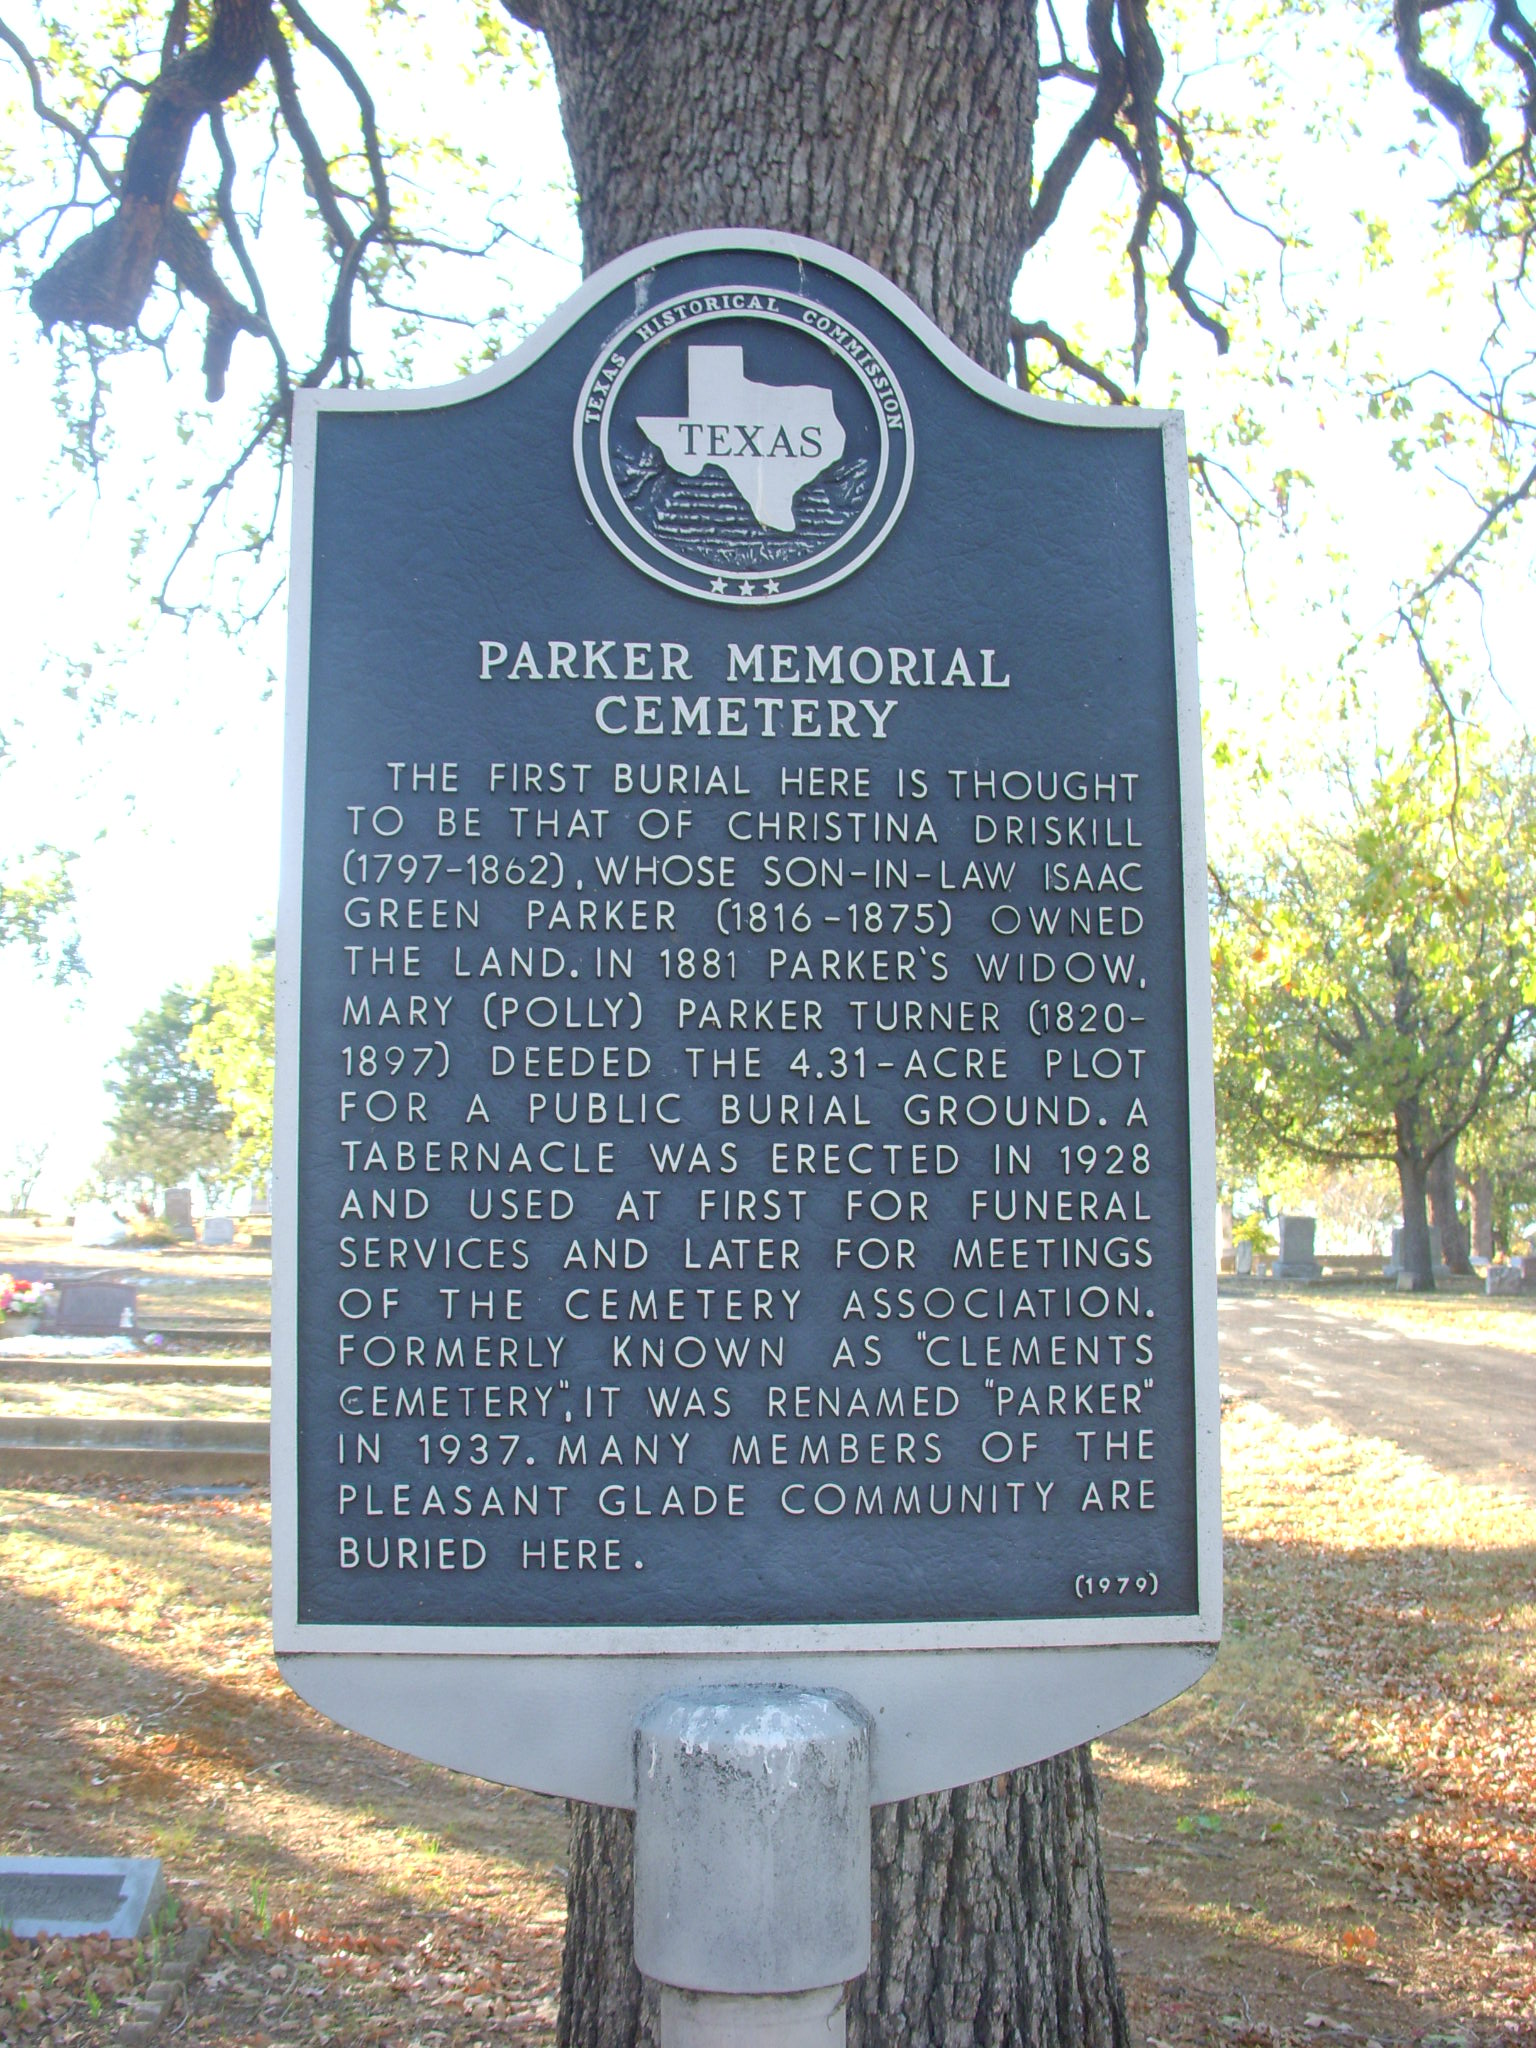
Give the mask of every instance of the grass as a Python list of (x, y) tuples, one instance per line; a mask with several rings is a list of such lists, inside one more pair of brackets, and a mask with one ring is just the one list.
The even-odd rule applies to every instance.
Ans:
[(180, 1324), (228, 1324), (248, 1322), (259, 1326), (271, 1322), (271, 1277), (260, 1275), (244, 1281), (222, 1278), (211, 1280), (171, 1280), (157, 1275), (141, 1284), (137, 1298), (137, 1318), (140, 1324), (152, 1324), (157, 1317)]
[(1315, 1283), (1240, 1280), (1223, 1275), (1218, 1290), (1222, 1297), (1245, 1300), (1297, 1300), (1320, 1312), (1371, 1321), (1414, 1337), (1430, 1334), (1460, 1342), (1487, 1344), (1536, 1355), (1536, 1296), (1486, 1296), (1481, 1279), (1446, 1278), (1428, 1295), (1399, 1294), (1392, 1283), (1380, 1280), (1328, 1279)]

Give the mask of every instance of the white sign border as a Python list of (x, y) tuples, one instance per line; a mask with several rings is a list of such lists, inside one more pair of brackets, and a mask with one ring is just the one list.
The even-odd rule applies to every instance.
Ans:
[[(1040, 1655), (1188, 1645), (1192, 1656), (1172, 1661), (1185, 1675), (1156, 1695), (1160, 1700), (1194, 1680), (1214, 1652), (1221, 1628), (1219, 1401), (1214, 1260), (1203, 1222), (1213, 1210), (1215, 1179), (1207, 910), (1192, 548), (1183, 419), (1178, 412), (1071, 405), (1020, 392), (968, 359), (902, 291), (859, 260), (809, 239), (771, 231), (727, 229), (672, 236), (629, 252), (593, 275), (512, 356), (450, 385), (397, 391), (329, 389), (296, 394), (284, 798), (277, 959), (277, 1070), (273, 1196), (272, 1520), (274, 1640), (285, 1674), (300, 1691), (298, 1665), (377, 1667), (381, 1654), (442, 1667), (449, 1687), (456, 1659), (559, 1661), (563, 1669), (595, 1659), (642, 1666), (655, 1693), (667, 1683), (696, 1683), (701, 1670), (745, 1678), (742, 1658), (792, 1659), (799, 1684), (807, 1660), (841, 1673), (819, 1681), (861, 1690), (849, 1662), (900, 1653), (1022, 1652), (1038, 1674)], [(989, 403), (1028, 418), (1083, 430), (1159, 432), (1162, 443), (1171, 565), (1184, 893), (1190, 1137), (1198, 1611), (1184, 1615), (981, 1622), (833, 1624), (802, 1627), (481, 1627), (305, 1624), (297, 1617), (297, 1444), (298, 1066), (303, 852), (316, 439), (320, 412), (433, 410), (468, 402), (525, 374), (602, 298), (629, 283), (643, 308), (656, 265), (688, 254), (777, 253), (839, 275), (884, 305), (944, 367)], [(1083, 1709), (1084, 1726), (1108, 1727), (1103, 1700)], [(686, 1661), (686, 1681), (657, 1659)]]

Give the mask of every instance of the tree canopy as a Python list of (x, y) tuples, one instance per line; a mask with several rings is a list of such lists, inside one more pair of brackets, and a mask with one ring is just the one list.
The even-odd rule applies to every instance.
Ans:
[(136, 1022), (107, 1086), (116, 1106), (108, 1125), (109, 1141), (97, 1171), (109, 1186), (121, 1187), (154, 1198), (167, 1188), (197, 1174), (216, 1185), (229, 1177), (231, 1117), (209, 1075), (193, 1062), (189, 1052), (193, 1030), (208, 1015), (205, 1001), (180, 988), (172, 988)]
[(254, 942), (249, 961), (218, 966), (200, 992), (201, 1013), (187, 1035), (187, 1057), (209, 1077), (228, 1116), (229, 1166), (233, 1174), (264, 1180), (271, 1175), (273, 1149), (273, 1074), (275, 1054), (275, 943), (267, 937)]
[(1405, 753), (1336, 764), (1327, 808), (1293, 820), (1214, 873), (1213, 912), (1218, 1113), (1229, 1154), (1250, 1164), (1281, 1154), (1331, 1163), (1382, 1159), (1396, 1165), (1402, 1191), (1407, 1262), (1421, 1284), (1431, 1283), (1425, 1192), (1433, 1165), (1495, 1102), (1536, 1011), (1536, 775), (1529, 746), (1499, 756), (1485, 743), (1456, 750), (1439, 728), (1425, 726)]
[[(467, 93), (491, 102), (553, 55), (589, 266), (645, 233), (732, 222), (822, 233), (894, 275), (975, 355), (1033, 387), (1120, 402), (1134, 396), (1160, 321), (1186, 319), (1222, 350), (1231, 334), (1273, 326), (1262, 375), (1280, 386), (1306, 379), (1298, 348), (1333, 315), (1326, 277), (1298, 292), (1294, 278), (1320, 242), (1352, 220), (1377, 277), (1390, 262), (1395, 230), (1370, 175), (1324, 202), (1302, 190), (1307, 146), (1360, 116), (1338, 102), (1345, 84), (1379, 105), (1405, 165), (1450, 140), (1459, 162), (1431, 199), (1441, 246), (1475, 253), (1422, 282), (1429, 297), (1479, 300), (1485, 342), (1461, 364), (1426, 359), (1406, 335), (1392, 360), (1374, 360), (1348, 317), (1329, 332), (1318, 386), (1388, 423), (1400, 468), (1449, 472), (1471, 499), (1421, 563), (1403, 563), (1394, 626), (1453, 710), (1458, 636), (1437, 629), (1536, 488), (1529, 308), (1536, 30), (1516, 0), (1264, 5), (1240, 14), (1139, 0), (1082, 0), (1074, 11), (1012, 0), (973, 15), (926, 0), (841, 0), (836, 9), (670, 0), (490, 0), (455, 9), (409, 0), (337, 27), (297, 0), (129, 0), (83, 21), (0, 17), (0, 39), (34, 120), (30, 152), (13, 160), (2, 232), (16, 283), (60, 346), (60, 395), (76, 460), (90, 467), (111, 443), (113, 359), (124, 350), (156, 349), (173, 372), (166, 428), (201, 457), (205, 485), (191, 524), (219, 552), (261, 553), (278, 532), (279, 492), (258, 491), (252, 457), (283, 452), (296, 388), (404, 377), (431, 331), (458, 334), (462, 367), (500, 351), (517, 322), (511, 254), (526, 253), (507, 170), (454, 119)], [(1241, 402), (1194, 467), (1211, 513), (1245, 534), (1305, 485), (1294, 460), (1254, 470), (1260, 413)], [(182, 536), (159, 559), (157, 602), (178, 612), (205, 599)], [(1102, 294), (1086, 309), (1066, 279), (1091, 251)], [(241, 589), (236, 609), (263, 606), (271, 577)], [(930, 127), (952, 139), (941, 153), (910, 147)], [(205, 404), (189, 388), (193, 323)], [(839, 175), (863, 151), (870, 175)]]

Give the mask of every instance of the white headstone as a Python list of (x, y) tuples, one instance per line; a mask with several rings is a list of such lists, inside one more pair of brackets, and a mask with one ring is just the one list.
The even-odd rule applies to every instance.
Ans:
[(203, 1220), (201, 1236), (204, 1245), (233, 1245), (235, 1234), (234, 1218), (226, 1214), (207, 1215)]
[(72, 1241), (76, 1246), (96, 1248), (110, 1248), (122, 1245), (127, 1241), (129, 1233), (126, 1224), (104, 1203), (86, 1203), (77, 1210), (72, 1231)]

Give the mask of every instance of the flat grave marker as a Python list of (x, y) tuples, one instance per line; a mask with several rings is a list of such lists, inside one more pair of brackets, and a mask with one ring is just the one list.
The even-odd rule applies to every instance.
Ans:
[(159, 1858), (89, 1858), (0, 1856), (0, 1923), (18, 1938), (58, 1936), (74, 1940), (101, 1934), (120, 1941), (140, 1938), (165, 1894)]

